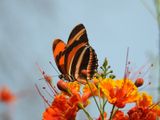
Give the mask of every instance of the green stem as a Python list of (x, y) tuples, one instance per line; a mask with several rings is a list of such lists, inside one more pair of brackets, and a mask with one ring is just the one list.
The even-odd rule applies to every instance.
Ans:
[(107, 102), (107, 100), (103, 99), (103, 114), (105, 110), (105, 106)]
[(111, 114), (109, 120), (113, 119), (112, 118), (115, 106), (114, 104), (111, 111)]
[(101, 110), (100, 109), (100, 108), (96, 99), (90, 85), (87, 79), (87, 83), (91, 92), (93, 96), (93, 98), (100, 113), (102, 117), (102, 120), (104, 120), (104, 116)]
[(89, 120), (93, 120), (89, 113), (85, 110), (86, 109), (82, 107), (82, 109), (88, 118)]
[[(160, 21), (158, 21), (158, 28), (159, 32), (158, 45), (158, 55), (159, 53), (158, 58), (158, 70), (159, 68), (158, 73), (159, 73), (158, 76), (158, 80), (160, 83)], [(160, 86), (158, 87), (160, 88)], [(159, 90), (160, 93), (160, 89)], [(160, 99), (160, 96), (159, 97)]]

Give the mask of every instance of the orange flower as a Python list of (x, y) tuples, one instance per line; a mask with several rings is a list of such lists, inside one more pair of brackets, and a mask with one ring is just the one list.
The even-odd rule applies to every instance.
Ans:
[(138, 96), (138, 90), (137, 88), (131, 80), (127, 79), (123, 80), (124, 79), (120, 80), (115, 80), (108, 78), (106, 79), (105, 79), (100, 82), (100, 86), (101, 90), (104, 94), (109, 102), (114, 105), (118, 107), (119, 108), (123, 108), (127, 102), (128, 103), (135, 102), (137, 100)]
[(157, 116), (160, 116), (160, 108), (157, 104), (153, 104), (152, 101), (152, 97), (146, 94), (147, 93), (142, 93), (137, 101), (137, 105), (130, 110), (129, 111), (128, 113), (130, 120), (136, 120), (134, 119), (139, 120), (156, 120)]
[[(75, 120), (76, 116), (77, 113), (79, 109), (83, 109), (85, 107), (89, 104), (89, 102), (88, 98), (82, 97), (80, 96), (84, 96), (80, 94), (80, 85), (77, 81), (73, 82), (66, 82), (62, 80), (59, 80), (57, 84), (58, 87), (61, 92), (61, 93), (56, 92), (55, 97), (51, 105), (49, 104), (48, 104), (49, 106), (45, 111), (43, 114), (43, 120)], [(48, 103), (48, 100), (45, 99), (38, 89), (37, 89), (44, 100)]]
[(94, 77), (93, 79), (93, 83), (96, 85), (98, 85), (100, 82), (101, 81), (104, 79), (101, 77), (97, 77), (99, 78)]
[(79, 108), (78, 107), (78, 103), (80, 99), (80, 96), (76, 95), (73, 95), (73, 96), (69, 98), (64, 95), (60, 94), (62, 95), (57, 95), (54, 99), (54, 100), (51, 106), (50, 105), (43, 114), (43, 120), (72, 120), (70, 119), (75, 120), (77, 112)]
[(152, 106), (152, 96), (150, 96), (146, 93), (145, 92), (141, 93), (137, 101), (137, 106), (139, 107), (146, 108), (150, 106), (151, 104)]
[(6, 103), (10, 103), (14, 101), (16, 97), (10, 90), (8, 87), (4, 86), (0, 89), (0, 101)]
[(57, 84), (57, 86), (59, 89), (60, 90), (65, 94), (70, 95), (68, 96), (75, 94), (77, 94), (80, 90), (80, 85), (77, 81), (71, 82), (66, 82), (62, 80), (59, 80)]
[(80, 85), (79, 83), (75, 81), (76, 82), (65, 82), (61, 80), (59, 80), (57, 84), (58, 88), (63, 91), (61, 93), (57, 93), (52, 104), (52, 105), (49, 106), (43, 114), (43, 120), (75, 120), (78, 110), (83, 108), (87, 106), (89, 102), (88, 103), (88, 99), (85, 99), (82, 97), (81, 96), (79, 92), (80, 92)]
[(128, 116), (124, 115), (124, 113), (122, 111), (118, 110), (117, 110), (113, 118), (113, 120), (129, 120)]
[(71, 92), (73, 94), (78, 93), (80, 90), (80, 84), (76, 81), (72, 82), (67, 82), (67, 87)]
[(157, 114), (157, 116), (160, 116), (160, 106), (156, 104), (152, 107), (154, 108), (151, 110)]
[(156, 120), (156, 113), (155, 113), (149, 109), (146, 108), (146, 109), (135, 107), (131, 109), (128, 113), (130, 120)]

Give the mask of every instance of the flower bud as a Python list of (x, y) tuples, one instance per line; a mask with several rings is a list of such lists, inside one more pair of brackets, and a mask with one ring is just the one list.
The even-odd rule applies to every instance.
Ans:
[(66, 91), (67, 87), (67, 83), (62, 80), (59, 80), (57, 84), (57, 87), (60, 89), (58, 90)]
[(66, 92), (70, 94), (68, 87), (67, 88), (67, 83), (62, 80), (59, 80), (57, 83), (57, 85), (58, 89), (64, 92)]
[(144, 81), (144, 79), (142, 78), (137, 78), (135, 82), (135, 84), (137, 87), (141, 87), (143, 85)]

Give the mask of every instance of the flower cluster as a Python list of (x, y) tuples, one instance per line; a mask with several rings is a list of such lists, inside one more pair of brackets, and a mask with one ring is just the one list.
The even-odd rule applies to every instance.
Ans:
[[(42, 118), (44, 120), (75, 120), (78, 112), (81, 110), (85, 112), (87, 120), (91, 120), (95, 119), (95, 115), (93, 118), (90, 114), (85, 108), (90, 105), (90, 100), (92, 97), (99, 111), (99, 115), (96, 120), (156, 120), (160, 115), (160, 109), (159, 102), (155, 103), (153, 102), (152, 97), (145, 92), (140, 91), (139, 88), (143, 85), (144, 79), (139, 77), (132, 79), (129, 76), (130, 72), (127, 68), (125, 72), (124, 78), (120, 79), (116, 79), (116, 77), (113, 72), (110, 68), (106, 59), (105, 58), (104, 64), (100, 67), (102, 72), (98, 72), (92, 80), (86, 80), (86, 84), (82, 84), (77, 81), (71, 82), (60, 80), (57, 83), (57, 88), (50, 82), (46, 81), (50, 88), (52, 88), (53, 94), (52, 102), (48, 102), (48, 101), (40, 92), (37, 86), (36, 87), (38, 91), (44, 100), (48, 105), (48, 106), (44, 112)], [(106, 108), (112, 106), (110, 112), (106, 111)], [(124, 109), (127, 104), (131, 107)], [(128, 104), (132, 102), (132, 105)]]

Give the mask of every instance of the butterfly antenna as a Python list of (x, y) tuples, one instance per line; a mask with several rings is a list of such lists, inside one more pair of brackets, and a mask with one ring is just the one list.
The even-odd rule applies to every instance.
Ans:
[(49, 61), (50, 64), (56, 72), (60, 75), (59, 71), (55, 68), (51, 61)]

